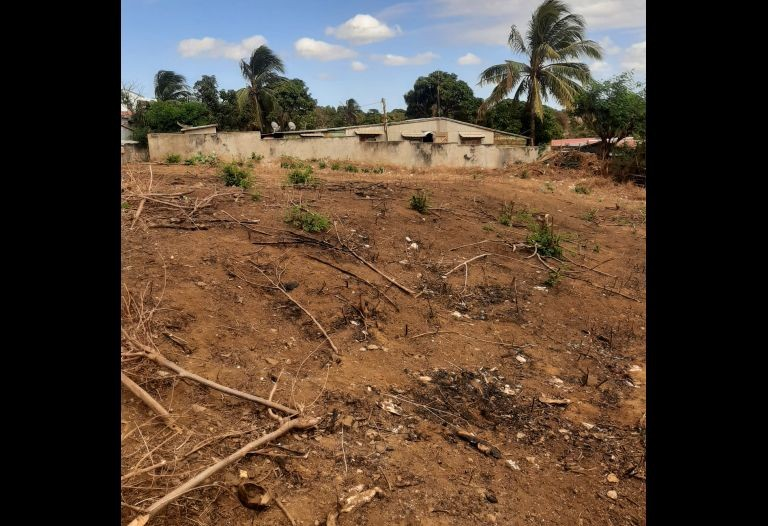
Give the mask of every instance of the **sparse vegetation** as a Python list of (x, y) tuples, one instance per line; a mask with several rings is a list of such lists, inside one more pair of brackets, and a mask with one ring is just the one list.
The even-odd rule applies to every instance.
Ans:
[(335, 171), (337, 171), (341, 169), (341, 164), (337, 162), (333, 162), (331, 165), (331, 169)]
[(222, 173), (222, 177), (226, 186), (236, 186), (245, 189), (249, 189), (252, 183), (249, 171), (240, 166), (236, 163), (230, 163), (223, 166)]
[(349, 164), (348, 164), (344, 167), (344, 171), (349, 172), (356, 173), (359, 171), (357, 167), (353, 165)]
[(599, 244), (595, 244), (592, 250), (594, 251), (592, 252), (598, 253), (600, 252), (600, 248)]
[(544, 185), (543, 190), (548, 193), (554, 193), (555, 188), (551, 182), (546, 182)]
[(546, 224), (538, 224), (527, 237), (527, 243), (537, 245), (538, 253), (543, 256), (561, 258), (562, 256), (562, 248), (560, 244), (561, 236), (555, 234), (552, 227)]
[(130, 204), (128, 202), (124, 202), (121, 204), (121, 208), (124, 209), (128, 209), (130, 208)]
[(597, 223), (597, 209), (591, 209), (586, 212), (586, 213), (582, 215), (582, 219), (583, 219), (588, 222), (595, 223)]
[(544, 285), (549, 288), (551, 288), (555, 286), (561, 281), (562, 277), (560, 270), (559, 269), (556, 271), (550, 271), (547, 280), (545, 280)]
[(257, 202), (261, 200), (261, 193), (257, 190), (253, 190), (251, 193), (251, 200), (255, 202)]
[(331, 224), (330, 220), (324, 215), (317, 213), (308, 211), (295, 204), (289, 211), (286, 217), (285, 221), (295, 227), (300, 228), (307, 232), (322, 232), (326, 231), (330, 228)]
[(169, 154), (166, 158), (166, 162), (169, 164), (177, 164), (182, 161), (181, 160), (181, 155), (177, 154)]
[(577, 193), (587, 195), (591, 193), (591, 189), (586, 186), (580, 183), (574, 187), (574, 191)]
[(371, 170), (368, 168), (363, 168), (362, 167), (361, 172), (366, 173), (370, 173)]
[(410, 203), (410, 208), (417, 211), (422, 214), (426, 214), (428, 209), (428, 197), (426, 193), (420, 190), (416, 194), (411, 196)]
[(250, 159), (253, 160), (257, 162), (261, 161), (264, 157), (262, 154), (258, 154), (258, 155), (254, 152), (252, 152)]
[(303, 161), (297, 158), (283, 156), (281, 159), (280, 168), (295, 169), (302, 168), (308, 165)]
[(536, 223), (536, 221), (528, 210), (521, 210), (516, 212), (514, 216), (514, 222), (522, 224), (529, 228), (533, 228)]
[(313, 171), (312, 166), (304, 166), (295, 169), (291, 171), (288, 175), (288, 182), (292, 185), (315, 185), (317, 182), (316, 178), (312, 175)]
[(382, 167), (377, 167), (372, 170), (373, 173), (382, 174), (384, 173), (384, 168)]
[(525, 170), (524, 170), (519, 174), (519, 178), (523, 179), (527, 179), (529, 178), (529, 174), (527, 169)]
[(495, 230), (492, 224), (488, 223), (490, 224), (486, 224), (483, 226), (483, 230), (486, 232), (490, 232), (495, 231)]
[(185, 160), (185, 165), (197, 165), (206, 164), (210, 166), (216, 166), (219, 161), (216, 153), (212, 153), (209, 155), (205, 155), (200, 152), (189, 158)]
[(502, 206), (502, 210), (500, 215), (498, 219), (499, 223), (505, 226), (510, 226), (512, 222), (513, 212), (513, 205), (509, 205), (505, 202)]
[(318, 164), (318, 168), (321, 169), (325, 169), (327, 165), (326, 162), (321, 160)]

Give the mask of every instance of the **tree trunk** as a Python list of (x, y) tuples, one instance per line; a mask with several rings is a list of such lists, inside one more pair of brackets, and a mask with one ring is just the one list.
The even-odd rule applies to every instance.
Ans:
[(531, 136), (531, 146), (535, 146), (535, 122), (536, 118), (535, 107), (533, 103), (531, 103), (531, 128), (530, 132)]

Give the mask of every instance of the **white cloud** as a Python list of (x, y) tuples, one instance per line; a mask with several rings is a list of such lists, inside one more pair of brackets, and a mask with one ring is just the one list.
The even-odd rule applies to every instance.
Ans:
[(359, 61), (352, 61), (351, 64), (351, 69), (354, 71), (360, 72), (365, 70), (369, 67), (367, 65)]
[(624, 54), (621, 64), (622, 67), (626, 69), (633, 69), (638, 72), (645, 72), (646, 66), (646, 41), (642, 41), (631, 45)]
[(481, 59), (477, 56), (470, 52), (460, 57), (457, 61), (459, 65), (470, 65), (477, 64), (481, 63)]
[(389, 66), (420, 65), (426, 64), (440, 56), (429, 51), (427, 52), (418, 54), (411, 57), (390, 54), (382, 55), (372, 55), (371, 59), (381, 62)]
[(370, 15), (364, 14), (358, 14), (337, 27), (327, 27), (325, 31), (325, 35), (330, 35), (342, 40), (346, 40), (355, 45), (360, 45), (372, 43), (394, 37), (402, 32), (398, 25), (391, 28)]
[(191, 38), (180, 41), (177, 48), (181, 56), (187, 58), (195, 57), (222, 58), (237, 60), (250, 56), (253, 50), (267, 43), (266, 38), (260, 35), (255, 35), (244, 39), (237, 43), (231, 43), (223, 40), (210, 37), (206, 37), (199, 39)]
[(613, 42), (610, 36), (606, 36), (598, 41), (606, 55), (612, 55), (617, 54), (621, 52), (621, 48)]
[(305, 37), (298, 40), (294, 43), (294, 47), (297, 53), (302, 57), (308, 59), (314, 59), (322, 61), (329, 61), (347, 59), (357, 56), (356, 52), (343, 46), (335, 45)]
[(603, 61), (595, 61), (588, 65), (591, 73), (596, 74), (604, 74), (608, 72), (611, 68), (611, 67), (607, 62)]
[(318, 79), (324, 81), (331, 80), (334, 78), (330, 73), (324, 72), (322, 72), (318, 74)]

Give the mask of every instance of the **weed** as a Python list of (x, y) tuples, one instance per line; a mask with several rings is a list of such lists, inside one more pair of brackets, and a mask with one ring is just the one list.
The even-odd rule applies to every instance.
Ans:
[(411, 197), (410, 202), (410, 208), (417, 211), (422, 214), (426, 214), (428, 209), (428, 198), (426, 193), (420, 190), (416, 194)]
[(514, 222), (523, 224), (527, 227), (532, 229), (536, 224), (535, 220), (529, 211), (525, 210), (521, 210), (514, 214)]
[(289, 211), (286, 217), (285, 221), (290, 224), (307, 232), (321, 232), (326, 231), (330, 228), (331, 224), (329, 219), (321, 214), (307, 211), (303, 209), (298, 205), (294, 205)]
[(170, 164), (176, 164), (180, 162), (181, 162), (181, 155), (177, 154), (169, 154), (166, 159), (166, 162)]
[(560, 245), (561, 236), (557, 235), (549, 225), (545, 224), (538, 224), (528, 236), (527, 243), (537, 245), (538, 253), (543, 256), (561, 258), (562, 256), (562, 248)]
[(586, 213), (582, 215), (582, 219), (588, 222), (597, 223), (597, 209), (591, 209), (586, 212)]
[(344, 171), (349, 172), (356, 173), (359, 171), (357, 167), (353, 165), (349, 164), (344, 167)]
[(577, 184), (574, 189), (575, 193), (587, 195), (591, 193), (591, 190), (586, 186), (582, 184)]
[(545, 280), (544, 285), (549, 288), (552, 288), (560, 282), (562, 278), (559, 268), (557, 271), (550, 271), (547, 280)]
[(341, 169), (341, 164), (337, 162), (333, 162), (331, 165), (331, 169), (335, 171), (337, 171)]
[(492, 224), (489, 223), (489, 224), (484, 225), (483, 228), (484, 231), (489, 232), (495, 231), (495, 230)]
[(236, 163), (230, 163), (223, 166), (222, 173), (222, 177), (226, 186), (237, 186), (244, 189), (248, 189), (252, 183), (249, 171), (241, 167)]
[(550, 193), (554, 193), (555, 188), (554, 187), (551, 182), (546, 182), (543, 189), (544, 191), (545, 192)]
[(524, 170), (520, 173), (519, 178), (524, 179), (528, 179), (529, 177), (529, 175), (528, 170)]
[(281, 165), (280, 163), (281, 168), (294, 169), (300, 169), (309, 166), (301, 160), (296, 158), (284, 156), (281, 159)]
[(121, 208), (124, 209), (128, 209), (130, 208), (130, 204), (128, 202), (124, 202), (121, 204)]
[(255, 190), (251, 192), (251, 197), (252, 201), (257, 202), (261, 200), (261, 193), (257, 190)]
[(599, 244), (595, 244), (592, 250), (594, 251), (592, 252), (598, 253), (600, 252), (600, 248)]
[(325, 169), (327, 165), (325, 161), (320, 161), (318, 164), (319, 169)]
[(361, 172), (366, 173), (370, 173), (371, 170), (367, 168), (363, 168), (362, 167)]
[(216, 166), (219, 161), (216, 153), (212, 153), (206, 156), (200, 152), (189, 158), (185, 160), (185, 165), (192, 165), (207, 164), (210, 166)]
[(311, 166), (303, 166), (295, 169), (288, 174), (288, 180), (289, 184), (294, 185), (316, 185), (317, 181), (316, 178), (312, 176), (313, 171)]
[(258, 155), (254, 152), (253, 151), (250, 158), (255, 161), (257, 162), (261, 161), (264, 157), (262, 154), (258, 154)]
[(384, 173), (384, 168), (382, 167), (377, 167), (372, 170), (373, 173), (382, 174)]
[(502, 206), (502, 210), (500, 215), (498, 219), (499, 223), (505, 226), (510, 226), (512, 222), (513, 206), (515, 205), (509, 205), (505, 203)]

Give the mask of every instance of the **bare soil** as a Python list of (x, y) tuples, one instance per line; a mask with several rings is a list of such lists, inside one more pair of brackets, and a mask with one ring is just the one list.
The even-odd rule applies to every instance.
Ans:
[[(273, 400), (323, 418), (317, 428), (292, 434), (227, 468), (167, 507), (149, 524), (190, 525), (290, 524), (278, 505), (259, 512), (242, 507), (234, 489), (244, 477), (271, 490), (300, 525), (322, 524), (354, 486), (379, 487), (384, 493), (336, 519), (339, 525), (567, 524), (571, 525), (645, 525), (645, 191), (599, 178), (593, 169), (518, 164), (505, 171), (385, 168), (384, 173), (355, 173), (314, 168), (321, 182), (315, 189), (285, 186), (287, 169), (263, 160), (254, 166), (254, 186), (249, 191), (223, 186), (217, 167), (152, 164), (151, 192), (149, 163), (123, 166), (122, 241), (123, 327), (186, 369), (224, 385), (266, 398), (281, 373)], [(123, 340), (123, 371), (173, 414), (181, 432), (173, 431), (126, 388), (122, 388), (122, 475), (167, 462), (122, 481), (123, 525), (179, 484), (278, 425), (261, 406), (182, 379), (139, 355)], [(525, 218), (549, 214), (564, 251), (564, 259), (538, 258), (524, 245), (530, 230)], [(304, 233), (284, 221), (292, 204), (327, 215), (336, 225), (325, 233)], [(340, 352), (335, 353), (308, 315), (275, 289), (256, 266), (316, 317)], [(428, 192), (430, 212), (423, 215), (409, 208), (409, 200), (420, 188)], [(342, 243), (416, 295), (402, 291), (340, 247)], [(291, 231), (326, 243), (281, 243), (295, 238)], [(504, 205), (513, 207), (510, 226), (497, 221)], [(142, 195), (149, 194), (140, 216), (131, 229)], [(310, 257), (318, 258), (367, 280), (370, 284)], [(461, 439), (457, 430), (475, 434), (479, 441)], [(491, 253), (449, 273), (464, 261)], [(576, 184), (588, 188), (589, 194), (575, 193)], [(544, 264), (561, 271), (557, 279)]]

